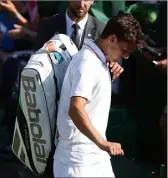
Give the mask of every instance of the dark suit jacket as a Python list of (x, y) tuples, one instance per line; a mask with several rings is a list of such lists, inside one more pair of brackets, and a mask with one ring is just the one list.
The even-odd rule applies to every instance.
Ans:
[[(53, 16), (48, 19), (41, 22), (40, 25), (37, 38), (35, 44), (34, 50), (37, 50), (43, 46), (43, 44), (53, 37), (56, 34), (60, 34), (58, 33), (65, 34), (66, 34), (66, 22), (65, 13), (61, 13), (63, 14), (58, 14)], [(101, 34), (105, 26), (105, 24), (90, 15), (89, 14), (88, 19), (85, 29), (84, 35), (82, 41), (82, 45), (83, 43), (83, 39), (85, 38), (89, 38), (94, 40), (98, 38)]]

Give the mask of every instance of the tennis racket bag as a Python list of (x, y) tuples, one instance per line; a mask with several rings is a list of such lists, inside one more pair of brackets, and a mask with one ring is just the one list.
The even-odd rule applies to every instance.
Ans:
[(60, 34), (55, 36), (51, 40), (55, 43), (56, 51), (53, 53), (48, 53), (44, 51), (45, 46), (41, 49), (32, 55), (28, 63), (24, 68), (21, 74), (19, 103), (17, 113), (15, 124), (12, 146), (12, 150), (22, 163), (26, 165), (32, 171), (40, 174), (44, 174), (48, 163), (49, 156), (53, 148), (55, 138), (56, 124), (57, 107), (57, 103), (61, 89), (64, 76), (69, 63), (73, 55), (78, 51), (76, 47), (69, 37), (65, 35)]

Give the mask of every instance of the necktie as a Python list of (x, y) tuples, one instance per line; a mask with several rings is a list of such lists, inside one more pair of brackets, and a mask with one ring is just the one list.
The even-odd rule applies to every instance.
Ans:
[(80, 47), (80, 37), (79, 30), (80, 28), (78, 24), (73, 24), (72, 27), (74, 30), (71, 36), (71, 38), (74, 43), (79, 50)]

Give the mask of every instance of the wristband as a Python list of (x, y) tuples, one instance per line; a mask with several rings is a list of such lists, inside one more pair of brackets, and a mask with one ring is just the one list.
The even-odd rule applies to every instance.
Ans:
[(15, 15), (19, 20), (22, 16), (18, 11)]

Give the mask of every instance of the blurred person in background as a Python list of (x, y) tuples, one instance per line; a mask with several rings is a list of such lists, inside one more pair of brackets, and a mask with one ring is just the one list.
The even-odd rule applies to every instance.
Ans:
[[(12, 29), (8, 31), (8, 36), (15, 40), (18, 39), (25, 39), (31, 41), (33, 41), (37, 34), (33, 33), (37, 29), (39, 21), (37, 10), (37, 2), (35, 1), (30, 1), (25, 3), (21, 1), (11, 2), (13, 1), (2, 1), (1, 3), (0, 1), (0, 6), (2, 6), (7, 11), (16, 19), (16, 23), (14, 24), (13, 29)], [(29, 17), (28, 18), (28, 19), (24, 17), (25, 16)]]
[[(30, 49), (32, 48), (32, 44), (31, 40), (27, 41), (27, 40), (23, 38), (23, 39), (17, 37), (17, 34), (20, 28), (20, 26), (19, 25), (24, 25), (24, 27), (29, 24), (30, 20), (28, 13), (28, 11), (26, 7), (26, 3), (22, 1), (1, 1), (0, 4), (0, 9), (2, 9), (2, 13), (1, 13), (0, 17), (2, 17), (0, 21), (3, 26), (1, 25), (3, 28), (1, 28), (1, 32), (3, 29), (3, 37), (1, 43), (1, 49), (4, 51), (9, 52), (23, 50)], [(29, 31), (28, 29), (26, 32)], [(15, 24), (20, 24), (18, 25)], [(17, 28), (19, 29), (14, 29)], [(10, 27), (9, 25), (10, 23)]]
[[(6, 33), (7, 38), (9, 38), (13, 41), (23, 41), (18, 39), (22, 39), (31, 42), (29, 43), (34, 43), (35, 40), (37, 36), (37, 28), (38, 30), (40, 20), (46, 19), (47, 18), (57, 13), (57, 2), (49, 1), (29, 1), (24, 3), (20, 1), (16, 1), (16, 3), (11, 1), (4, 1), (0, 3), (0, 6), (7, 12), (15, 19), (15, 23), (13, 23), (12, 29), (9, 29)], [(22, 9), (21, 13), (20, 10), (20, 9)], [(27, 16), (27, 18), (23, 17), (26, 16)]]
[(8, 51), (12, 50), (12, 49), (14, 45), (14, 41), (9, 37), (8, 38), (7, 31), (11, 29), (12, 29), (14, 24), (16, 21), (16, 19), (11, 16), (11, 15), (4, 7), (0, 5), (0, 25), (1, 39), (0, 44), (1, 42), (0, 46), (1, 50), (10, 50)]
[(7, 128), (7, 132), (1, 134), (2, 138), (1, 142), (0, 149), (2, 148), (6, 151), (6, 146), (9, 146), (11, 143), (13, 132), (17, 102), (17, 97), (19, 90), (17, 89), (19, 86), (19, 72), (21, 72), (21, 67), (26, 63), (30, 56), (26, 51), (28, 50), (32, 50), (32, 46), (33, 42), (31, 40), (27, 40), (23, 38), (15, 38), (9, 35), (10, 30), (13, 30), (16, 25), (15, 24), (27, 25), (31, 21), (27, 14), (26, 5), (23, 1), (0, 1), (0, 7), (1, 11), (0, 18), (1, 29), (3, 33), (1, 43), (0, 59), (1, 65), (1, 82), (2, 84), (0, 88), (0, 103), (1, 107), (4, 111), (4, 115), (1, 119), (1, 126)]
[(56, 34), (60, 33), (65, 34), (71, 37), (72, 39), (78, 47), (79, 49), (82, 46), (84, 38), (86, 38), (95, 39), (99, 37), (104, 28), (105, 24), (104, 24), (95, 18), (89, 15), (88, 12), (90, 8), (94, 1), (90, 1), (70, 1), (68, 2), (68, 6), (66, 12), (58, 14), (54, 16), (47, 20), (41, 22), (40, 29), (39, 27), (38, 35), (36, 40), (35, 49), (36, 50), (42, 47), (45, 42), (46, 42)]
[(31, 19), (29, 23), (27, 21), (26, 23), (22, 25), (16, 24), (13, 26), (16, 28), (9, 31), (8, 32), (9, 36), (10, 36), (14, 39), (24, 39), (29, 40), (33, 42), (36, 40), (38, 28), (39, 28), (39, 24), (41, 20), (47, 19), (51, 16), (57, 14), (59, 1), (30, 1), (28, 2), (27, 2), (26, 6), (29, 12), (29, 17), (30, 15)]
[(12, 1), (14, 2), (7, 0), (9, 1), (2, 1), (0, 2), (0, 6), (8, 12), (14, 17), (15, 17), (18, 22), (18, 23), (22, 24), (26, 24), (27, 23), (27, 19), (22, 15), (20, 14), (24, 14), (26, 11), (26, 7), (24, 3), (20, 1)]

